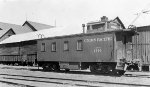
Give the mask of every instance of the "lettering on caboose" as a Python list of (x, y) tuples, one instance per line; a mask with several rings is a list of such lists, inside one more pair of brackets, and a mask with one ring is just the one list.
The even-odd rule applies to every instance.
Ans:
[(112, 37), (105, 37), (103, 38), (96, 38), (84, 39), (84, 42), (96, 42), (107, 41), (111, 41), (112, 39)]
[(94, 52), (94, 53), (98, 53), (102, 52), (102, 51), (101, 47), (95, 47)]

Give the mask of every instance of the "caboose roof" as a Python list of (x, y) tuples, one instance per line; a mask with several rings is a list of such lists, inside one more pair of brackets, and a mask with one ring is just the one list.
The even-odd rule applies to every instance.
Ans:
[(42, 39), (53, 38), (60, 37), (58, 38), (69, 37), (78, 36), (89, 35), (98, 34), (107, 33), (116, 32), (127, 31), (131, 31), (128, 29), (119, 30), (107, 31), (95, 33), (84, 33), (86, 34), (80, 33), (75, 33), (71, 32), (69, 33), (64, 31), (65, 29), (65, 27), (53, 27), (55, 28), (41, 30), (33, 32), (21, 34), (15, 35), (13, 35), (6, 39), (0, 42), (0, 44), (14, 43), (26, 41), (37, 40)]
[[(121, 18), (117, 17), (115, 19), (107, 21), (109, 22), (116, 21), (120, 24), (123, 29), (125, 29), (125, 27), (123, 23), (120, 19)], [(99, 20), (95, 20), (97, 21), (92, 21), (87, 23), (88, 25), (92, 24), (90, 25), (94, 24), (98, 24), (102, 23), (100, 24), (106, 23)]]

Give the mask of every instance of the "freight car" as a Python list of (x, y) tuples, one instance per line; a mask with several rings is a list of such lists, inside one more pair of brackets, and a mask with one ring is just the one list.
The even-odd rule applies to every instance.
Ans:
[(39, 66), (42, 66), (44, 70), (45, 69), (54, 70), (64, 69), (68, 71), (68, 70), (73, 69), (85, 69), (90, 68), (91, 72), (98, 73), (96, 72), (103, 73), (113, 73), (124, 74), (124, 69), (126, 53), (126, 44), (131, 42), (132, 40), (132, 36), (134, 33), (130, 30), (115, 30), (113, 31), (107, 31), (99, 33), (80, 34), (63, 36), (51, 37), (37, 40), (37, 45), (38, 49), (37, 53), (38, 55), (37, 59)]
[(33, 41), (26, 41), (14, 43), (1, 44), (0, 47), (0, 63), (10, 65), (33, 65), (35, 62), (37, 54), (37, 47), (36, 43), (37, 44), (35, 40), (31, 40)]
[(132, 38), (132, 43), (127, 44), (128, 47), (127, 52), (127, 61), (129, 65), (128, 68), (130, 70), (137, 70), (146, 71), (150, 71), (150, 37), (149, 39), (150, 35), (150, 26), (140, 26), (142, 27), (137, 27), (136, 30), (138, 33), (138, 35), (134, 35)]

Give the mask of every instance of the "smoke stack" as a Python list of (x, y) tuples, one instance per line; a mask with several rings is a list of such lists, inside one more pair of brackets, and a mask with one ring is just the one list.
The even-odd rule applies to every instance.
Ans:
[(85, 24), (82, 24), (83, 32), (84, 34), (85, 32)]

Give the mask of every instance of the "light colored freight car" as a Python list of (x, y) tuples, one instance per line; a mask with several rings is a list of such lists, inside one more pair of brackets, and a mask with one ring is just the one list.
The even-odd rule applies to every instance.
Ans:
[[(144, 71), (149, 71), (150, 69), (150, 26), (140, 26), (142, 27), (137, 27), (136, 32), (137, 30), (138, 34), (134, 36), (133, 35), (132, 42), (132, 43), (127, 44), (127, 45), (129, 49), (127, 49), (127, 61), (129, 64), (128, 70), (129, 68), (129, 70), (133, 69), (134, 70), (139, 70), (137, 69)], [(136, 67), (138, 66), (139, 68)]]

